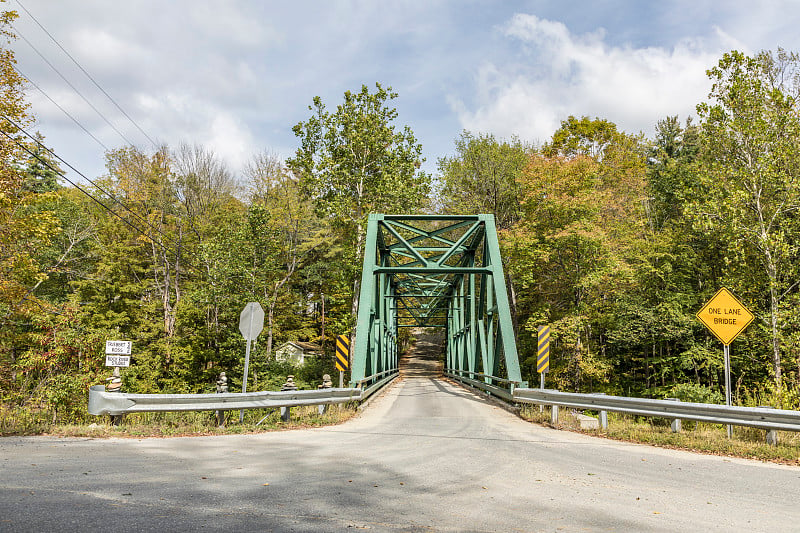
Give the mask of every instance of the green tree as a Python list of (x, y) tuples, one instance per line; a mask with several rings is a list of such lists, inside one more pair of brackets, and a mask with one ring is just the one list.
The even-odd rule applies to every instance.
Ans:
[[(713, 84), (709, 97), (711, 101), (698, 106), (701, 123), (703, 163), (699, 175), (707, 189), (706, 200), (697, 202), (695, 213), (705, 230), (721, 232), (731, 244), (728, 251), (731, 271), (741, 280), (748, 279), (748, 285), (763, 277), (768, 298), (765, 313), (771, 339), (771, 362), (773, 378), (777, 386), (781, 387), (783, 371), (782, 350), (782, 330), (788, 309), (786, 302), (796, 291), (800, 276), (797, 266), (798, 240), (797, 212), (800, 207), (800, 194), (797, 177), (800, 172), (800, 124), (798, 95), (800, 91), (800, 56), (779, 49), (777, 53), (763, 52), (751, 57), (737, 51), (726, 53), (716, 66), (707, 72)], [(760, 270), (753, 270), (748, 265), (760, 265)]]
[(579, 119), (570, 115), (566, 120), (562, 121), (559, 129), (555, 132), (551, 141), (544, 148), (545, 153), (549, 155), (558, 154), (567, 157), (572, 157), (578, 155), (584, 155), (599, 161), (605, 157), (607, 149), (612, 148), (616, 145), (620, 137), (615, 124), (607, 120), (598, 118), (592, 119), (585, 116)]
[(58, 231), (58, 219), (51, 211), (42, 207), (43, 203), (52, 199), (52, 193), (40, 194), (26, 187), (26, 176), (20, 171), (29, 157), (25, 135), (18, 129), (30, 126), (34, 119), (29, 115), (29, 105), (25, 100), (25, 81), (15, 69), (16, 60), (11, 45), (15, 38), (11, 25), (18, 15), (13, 11), (2, 11), (0, 17), (0, 389), (11, 390), (17, 386), (19, 356), (30, 342), (30, 325), (32, 318), (48, 304), (39, 300), (31, 289), (47, 278), (47, 266), (41, 264), (41, 250), (49, 245), (50, 240)]
[(398, 116), (397, 110), (389, 106), (389, 102), (398, 96), (390, 87), (386, 89), (376, 82), (374, 94), (365, 84), (357, 94), (346, 90), (343, 103), (333, 112), (328, 112), (320, 97), (315, 97), (309, 109), (314, 113), (307, 121), (298, 123), (293, 129), (301, 144), (294, 157), (286, 161), (290, 169), (298, 178), (302, 192), (311, 199), (319, 215), (332, 221), (343, 237), (344, 241), (353, 247), (354, 255), (351, 260), (354, 292), (352, 311), (354, 317), (358, 306), (359, 269), (363, 252), (363, 241), (368, 213), (377, 212), (407, 212), (422, 208), (430, 190), (430, 177), (420, 170), (422, 148), (409, 127), (397, 128), (395, 122)]
[[(526, 144), (516, 138), (499, 141), (492, 135), (480, 134), (476, 136), (465, 130), (455, 142), (456, 155), (438, 159), (439, 181), (438, 201), (444, 213), (461, 214), (489, 213), (494, 215), (498, 230), (503, 231), (512, 229), (521, 216), (519, 180), (534, 150), (532, 146)], [(504, 266), (514, 329), (518, 331), (517, 316), (517, 297), (514, 277), (503, 253)]]
[(273, 349), (273, 336), (275, 324), (275, 312), (279, 297), (302, 264), (306, 255), (314, 248), (308, 244), (320, 223), (314, 218), (310, 202), (302, 196), (298, 180), (273, 158), (262, 153), (254, 159), (246, 170), (255, 185), (248, 214), (253, 242), (254, 252), (263, 254), (261, 271), (262, 279), (258, 297), (267, 304), (266, 356), (271, 356)]
[(597, 383), (606, 381), (610, 370), (609, 357), (605, 350), (609, 327), (606, 318), (616, 302), (634, 285), (635, 266), (641, 261), (644, 223), (643, 204), (645, 185), (644, 152), (639, 138), (617, 132), (615, 125), (603, 120), (571, 120), (564, 121), (542, 154), (534, 155), (520, 178), (522, 221), (505, 235), (506, 249), (511, 254), (512, 268), (522, 288), (520, 321), (530, 333), (543, 322), (551, 322), (557, 352), (563, 356), (561, 366), (554, 368), (554, 375), (563, 385), (578, 389), (586, 381)]
[(534, 148), (514, 137), (510, 141), (498, 140), (491, 134), (474, 134), (464, 130), (455, 143), (456, 155), (443, 157), (438, 160), (438, 168), (440, 176), (438, 199), (446, 213), (465, 214), (489, 213), (494, 215), (499, 230), (511, 228), (520, 216), (518, 179), (527, 165)]

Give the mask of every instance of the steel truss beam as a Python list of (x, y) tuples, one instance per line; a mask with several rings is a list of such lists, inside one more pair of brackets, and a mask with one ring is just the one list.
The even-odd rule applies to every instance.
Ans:
[(511, 390), (522, 383), (496, 229), (493, 215), (486, 214), (467, 216), (418, 216), (371, 214), (368, 223), (351, 375), (352, 385), (368, 382), (371, 376), (398, 369), (397, 333), (401, 327), (440, 327), (446, 329), (446, 368), (450, 374), (469, 376), (480, 374), (486, 383), (494, 383)]

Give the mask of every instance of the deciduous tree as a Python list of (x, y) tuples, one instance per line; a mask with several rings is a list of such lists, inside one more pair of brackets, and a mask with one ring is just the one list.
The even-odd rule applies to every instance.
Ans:
[(376, 82), (374, 93), (364, 84), (359, 92), (345, 91), (343, 103), (330, 113), (320, 97), (315, 97), (309, 109), (314, 113), (309, 119), (294, 126), (293, 131), (300, 140), (300, 145), (294, 157), (286, 161), (290, 169), (299, 179), (301, 191), (312, 200), (319, 216), (331, 220), (354, 250), (352, 275), (354, 291), (352, 312), (354, 317), (358, 306), (358, 285), (366, 220), (369, 213), (384, 212), (413, 212), (423, 206), (429, 192), (431, 178), (420, 171), (422, 147), (417, 141), (410, 127), (397, 128), (398, 111), (389, 104), (398, 94)]
[(751, 57), (735, 50), (727, 54), (707, 73), (713, 83), (709, 102), (697, 106), (701, 121), (703, 166), (698, 170), (708, 192), (705, 201), (698, 202), (695, 211), (705, 229), (724, 232), (730, 244), (729, 259), (742, 277), (749, 259), (757, 261), (766, 280), (765, 292), (769, 295), (765, 313), (771, 337), (772, 371), (776, 386), (781, 386), (783, 372), (782, 349), (782, 328), (786, 309), (785, 298), (795, 292), (800, 281), (800, 271), (797, 267), (798, 237), (797, 213), (800, 208), (800, 101), (800, 56), (779, 49), (777, 53), (763, 52)]

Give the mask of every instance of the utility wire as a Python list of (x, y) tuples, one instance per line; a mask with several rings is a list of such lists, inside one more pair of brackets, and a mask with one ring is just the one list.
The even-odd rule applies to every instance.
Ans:
[[(71, 170), (93, 185), (115, 203), (121, 207), (152, 230), (160, 235), (165, 239), (180, 247), (181, 245), (166, 235), (144, 218), (133, 211), (116, 197), (113, 193), (108, 191), (79, 171), (69, 163), (42, 143), (13, 120), (4, 115), (0, 115), (4, 119), (34, 142), (41, 148), (57, 159)], [(56, 172), (71, 184), (76, 185), (70, 180), (65, 177), (63, 173), (57, 171), (50, 165), (45, 162), (48, 167)], [(155, 241), (151, 236), (146, 234), (139, 230), (139, 232)], [(42, 159), (34, 155), (40, 162)], [(80, 191), (84, 191), (75, 185)], [(164, 250), (169, 250), (165, 246)], [(25, 148), (30, 154), (31, 152)]]
[[(126, 219), (116, 212), (110, 207), (80, 186), (71, 180), (61, 171), (32, 151), (18, 140), (8, 133), (0, 129), (0, 133), (42, 164), (65, 180), (106, 210), (136, 231), (138, 233), (146, 237), (166, 251), (172, 251), (161, 243), (157, 241), (143, 230)], [(2, 117), (12, 122), (6, 117)]]
[(118, 129), (72, 84), (35, 46), (23, 35), (19, 31), (16, 27), (12, 25), (17, 35), (23, 39), (39, 56), (66, 84), (70, 86), (75, 93), (105, 121), (128, 145), (134, 146), (134, 144)]
[(115, 106), (151, 143), (155, 148), (159, 146), (142, 128), (132, 117), (130, 117), (111, 95), (100, 86), (99, 84), (84, 68), (54, 37), (30, 12), (19, 0), (16, 2), (27, 14), (50, 38), (73, 62), (92, 82)]
[[(0, 129), (0, 133), (10, 141), (16, 145), (49, 169), (58, 175), (92, 200), (140, 234), (146, 237), (166, 251), (171, 252), (177, 256), (174, 252), (155, 239), (140, 228), (121, 216), (108, 206), (93, 195), (68, 178), (60, 169), (56, 168), (47, 161), (31, 150), (17, 139), (8, 133)], [(33, 289), (29, 289), (21, 300), (10, 309), (3, 318), (5, 324), (12, 311), (28, 299), (28, 296)], [(3, 116), (9, 123), (13, 124), (21, 131), (29, 137), (31, 136), (26, 131), (18, 127), (12, 120), (7, 117)], [(59, 157), (60, 160), (69, 166), (74, 170), (69, 164), (65, 162)], [(41, 306), (37, 301), (30, 300), (37, 304)], [(48, 149), (51, 154), (55, 155), (53, 152)], [(80, 172), (77, 173), (86, 178)], [(61, 315), (56, 310), (55, 313)], [(159, 231), (162, 236), (165, 236)]]
[[(138, 233), (147, 238), (166, 252), (171, 254), (177, 258), (182, 258), (182, 262), (187, 269), (193, 270), (198, 273), (202, 273), (188, 258), (182, 257), (180, 253), (157, 240), (149, 233), (134, 224), (106, 205), (66, 176), (64, 172), (52, 165), (8, 134), (0, 130), (0, 132), (22, 149), (59, 176), (132, 228)], [(178, 250), (182, 250), (182, 244), (168, 236), (116, 198), (114, 194), (104, 189), (38, 140), (13, 120), (4, 115), (0, 115), (5, 120), (47, 152), (77, 174), (90, 183), (107, 196), (115, 203), (131, 214), (136, 219), (151, 229), (165, 240), (174, 244)]]
[[(55, 167), (48, 161), (39, 156), (10, 134), (0, 129), (0, 133), (13, 143), (63, 179), (121, 221), (165, 251), (173, 254), (177, 259), (181, 255), (169, 248), (142, 229), (122, 216), (82, 187), (68, 178), (63, 171)], [(161, 236), (177, 245), (180, 249), (181, 245), (170, 238), (123, 204), (112, 194), (107, 192), (35, 138), (11, 119), (4, 115), (0, 116), (76, 173), (97, 187), (114, 201)], [(2, 320), (4, 324), (8, 322), (8, 318), (13, 310), (26, 301), (31, 291), (29, 290), (23, 298), (6, 313)], [(185, 265), (189, 268), (194, 268), (189, 261), (184, 261)], [(54, 314), (61, 315), (58, 311), (51, 310)], [(40, 303), (34, 300), (30, 300), (41, 307)]]
[(110, 152), (110, 149), (95, 136), (88, 129), (44, 91), (41, 87), (34, 82), (27, 76), (22, 73), (16, 65), (11, 65), (17, 73), (30, 83), (42, 94), (68, 117), (87, 134), (99, 144), (106, 152)]

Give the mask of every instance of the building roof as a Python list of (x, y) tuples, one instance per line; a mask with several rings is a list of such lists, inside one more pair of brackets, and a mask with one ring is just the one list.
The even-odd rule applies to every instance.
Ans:
[(302, 341), (289, 341), (282, 346), (290, 344), (308, 353), (322, 353), (322, 348), (318, 345), (313, 343)]

